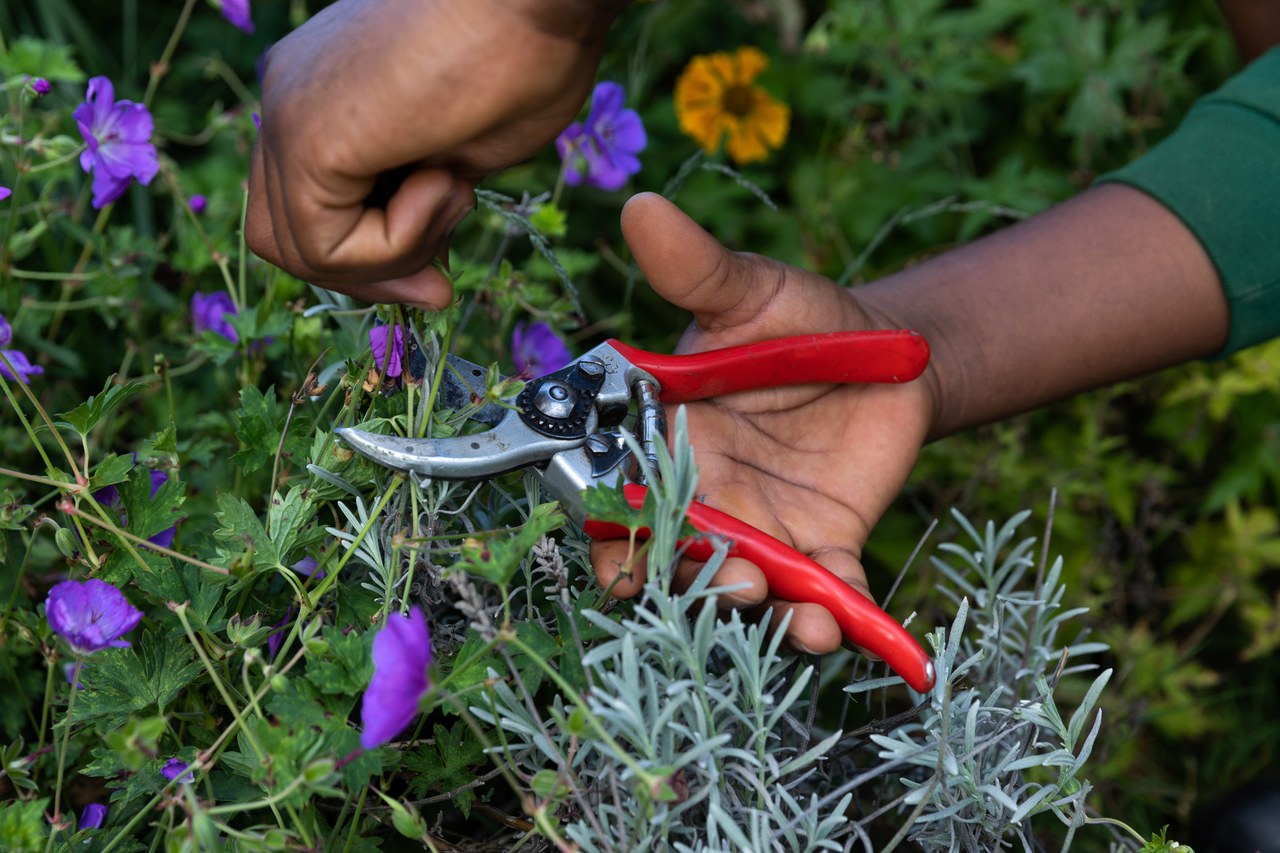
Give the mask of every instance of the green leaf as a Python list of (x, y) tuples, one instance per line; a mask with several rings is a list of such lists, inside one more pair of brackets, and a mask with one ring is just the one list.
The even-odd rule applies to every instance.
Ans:
[(438, 723), (433, 726), (433, 742), (403, 756), (402, 766), (411, 773), (410, 791), (414, 797), (423, 797), (431, 794), (458, 791), (451, 800), (464, 816), (469, 816), (471, 805), (475, 798), (474, 789), (459, 791), (478, 777), (477, 769), (485, 766), (489, 761), (484, 752), (484, 745), (467, 724), (459, 719), (450, 729)]
[[(138, 585), (152, 602), (162, 605), (167, 602), (190, 602), (188, 616), (195, 628), (215, 633), (221, 631), (226, 623), (225, 606), (222, 602), (223, 594), (230, 580), (227, 576), (216, 574), (185, 563), (171, 568), (167, 571), (136, 575)], [(179, 635), (183, 633), (180, 625), (173, 619), (174, 634)]]
[(225, 493), (218, 496), (218, 510), (215, 516), (221, 525), (212, 533), (216, 540), (230, 544), (233, 548), (221, 548), (220, 553), (230, 561), (252, 551), (252, 567), (259, 571), (271, 569), (279, 563), (281, 555), (275, 543), (268, 535), (257, 515), (243, 499)]
[(594, 521), (619, 525), (635, 532), (648, 526), (640, 509), (633, 508), (625, 497), (622, 482), (612, 486), (600, 484), (583, 492), (583, 506), (588, 517)]
[[(583, 492), (583, 502), (586, 515), (593, 521), (618, 525), (633, 532), (650, 529), (654, 522), (656, 505), (652, 494), (646, 494), (644, 502), (639, 509), (633, 508), (627, 500), (624, 493), (624, 485), (620, 480), (615, 486), (598, 485)], [(687, 537), (695, 535), (697, 531), (686, 520), (680, 537)]]
[(129, 401), (148, 387), (142, 382), (132, 382), (122, 385), (114, 384), (115, 375), (106, 380), (101, 393), (94, 395), (71, 411), (56, 414), (54, 423), (58, 427), (71, 430), (82, 436), (88, 436), (92, 430), (104, 417)]
[(274, 494), (268, 510), (268, 526), (270, 538), (275, 545), (279, 555), (282, 560), (297, 547), (304, 547), (324, 536), (324, 528), (313, 525), (308, 529), (315, 515), (314, 491), (295, 484), (282, 499), (278, 492)]
[(121, 455), (111, 454), (99, 462), (90, 478), (88, 487), (91, 493), (111, 485), (115, 485), (128, 479), (129, 475), (136, 466), (136, 462), (132, 455)]
[(567, 232), (567, 215), (555, 205), (549, 202), (537, 207), (529, 218), (530, 224), (539, 231), (548, 236), (557, 238), (564, 237)]
[(457, 567), (500, 585), (507, 585), (534, 546), (547, 534), (563, 526), (566, 518), (555, 503), (545, 503), (534, 508), (528, 520), (511, 537), (486, 539), (470, 538), (464, 541), (461, 547), (461, 559)]
[(190, 345), (193, 352), (207, 355), (216, 366), (222, 366), (228, 363), (236, 354), (238, 350), (237, 343), (213, 331), (206, 330)]
[(48, 797), (26, 802), (11, 802), (0, 806), (0, 849), (18, 852), (39, 850), (43, 847), (47, 834), (47, 823), (44, 817), (44, 813), (49, 803)]
[(233, 455), (231, 461), (240, 465), (246, 473), (265, 467), (272, 463), (280, 438), (280, 425), (283, 420), (283, 414), (273, 386), (269, 387), (265, 393), (253, 386), (247, 386), (240, 390), (240, 407), (235, 414), (236, 434), (240, 443), (240, 450)]
[(182, 518), (176, 513), (185, 501), (185, 485), (173, 477), (169, 477), (152, 496), (151, 470), (140, 465), (134, 468), (127, 480), (118, 487), (123, 509), (126, 530), (137, 536), (148, 539), (176, 525)]
[(20, 75), (44, 78), (54, 82), (79, 83), (85, 80), (84, 74), (72, 57), (72, 47), (65, 45), (58, 45), (28, 36), (23, 36), (12, 41), (6, 50), (0, 51), (0, 76), (7, 77)]
[(187, 643), (177, 643), (150, 631), (143, 636), (136, 648), (109, 649), (93, 654), (82, 667), (79, 681), (83, 685), (73, 709), (73, 722), (95, 722), (108, 729), (122, 726), (130, 716), (154, 708), (161, 712), (200, 674), (201, 668)]
[(371, 648), (374, 635), (372, 631), (346, 633), (335, 627), (326, 627), (323, 635), (330, 645), (324, 658), (308, 659), (306, 679), (323, 693), (354, 695), (365, 691), (373, 674)]
[(140, 718), (131, 716), (124, 726), (112, 729), (103, 737), (106, 746), (119, 756), (124, 767), (134, 771), (139, 770), (158, 753), (159, 740), (166, 729), (166, 719), (162, 716)]

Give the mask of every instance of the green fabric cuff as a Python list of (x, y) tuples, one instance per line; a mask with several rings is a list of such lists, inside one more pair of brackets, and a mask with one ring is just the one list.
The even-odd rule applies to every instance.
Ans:
[(1217, 269), (1230, 306), (1230, 334), (1226, 345), (1217, 358), (1280, 335), (1280, 47), (1265, 54), (1215, 92), (1199, 100), (1171, 136), (1134, 162), (1097, 180), (1130, 185), (1154, 197), (1172, 211), (1198, 237)]

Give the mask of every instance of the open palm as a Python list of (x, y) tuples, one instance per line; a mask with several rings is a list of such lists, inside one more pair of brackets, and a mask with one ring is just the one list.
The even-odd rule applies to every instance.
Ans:
[[(871, 529), (903, 485), (925, 438), (932, 403), (926, 378), (902, 385), (810, 385), (739, 393), (687, 404), (689, 433), (700, 470), (700, 500), (763, 530), (799, 550), (869, 595), (860, 555)], [(694, 320), (676, 351), (690, 353), (790, 335), (882, 328), (846, 291), (825, 278), (757, 255), (730, 252), (670, 203), (653, 194), (632, 198), (623, 214), (623, 232), (642, 271), (658, 294), (693, 313)], [(833, 617), (819, 605), (786, 603), (772, 599), (761, 571), (741, 559), (729, 559), (716, 577), (717, 584), (749, 583), (750, 587), (725, 597), (726, 605), (793, 609), (787, 637), (795, 647), (819, 654), (839, 647), (842, 635)], [(639, 574), (614, 580), (627, 554), (623, 543), (598, 543), (592, 552), (598, 575), (620, 595), (634, 595), (644, 582)], [(691, 565), (681, 568), (687, 582), (698, 567)]]

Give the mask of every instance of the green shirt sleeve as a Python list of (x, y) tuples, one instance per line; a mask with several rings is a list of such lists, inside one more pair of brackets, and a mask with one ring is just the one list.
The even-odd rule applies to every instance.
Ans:
[(1198, 101), (1177, 129), (1154, 149), (1131, 164), (1101, 177), (1098, 181), (1124, 183), (1150, 194), (1177, 215), (1200, 240), (1218, 271), (1230, 308), (1230, 335), (1220, 357), (1280, 335), (1280, 48), (1273, 48), (1216, 91)]

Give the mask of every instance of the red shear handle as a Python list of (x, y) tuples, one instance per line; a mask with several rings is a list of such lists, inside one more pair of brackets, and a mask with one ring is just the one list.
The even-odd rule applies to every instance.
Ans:
[(678, 403), (747, 390), (812, 383), (901, 383), (917, 378), (927, 365), (930, 353), (926, 340), (916, 332), (899, 330), (818, 334), (772, 339), (745, 345), (686, 355), (663, 355), (640, 350), (613, 339), (607, 342), (631, 363), (653, 375), (661, 384), (660, 399), (665, 403)]
[[(819, 564), (780, 541), (742, 521), (698, 502), (693, 502), (688, 511), (688, 520), (700, 532), (714, 534), (730, 541), (729, 555), (743, 558), (758, 566), (766, 578), (771, 595), (786, 601), (818, 604), (830, 611), (851, 643), (880, 657), (917, 692), (925, 693), (934, 686), (935, 668), (928, 654), (902, 626), (865, 596)], [(630, 531), (625, 526), (588, 519), (583, 528), (590, 537), (604, 540), (628, 537)], [(708, 560), (715, 550), (711, 542), (701, 537), (687, 542), (687, 554), (695, 560)], [(646, 488), (628, 484), (624, 489), (628, 502), (637, 509), (643, 504)], [(647, 537), (648, 531), (643, 529), (640, 536)]]

